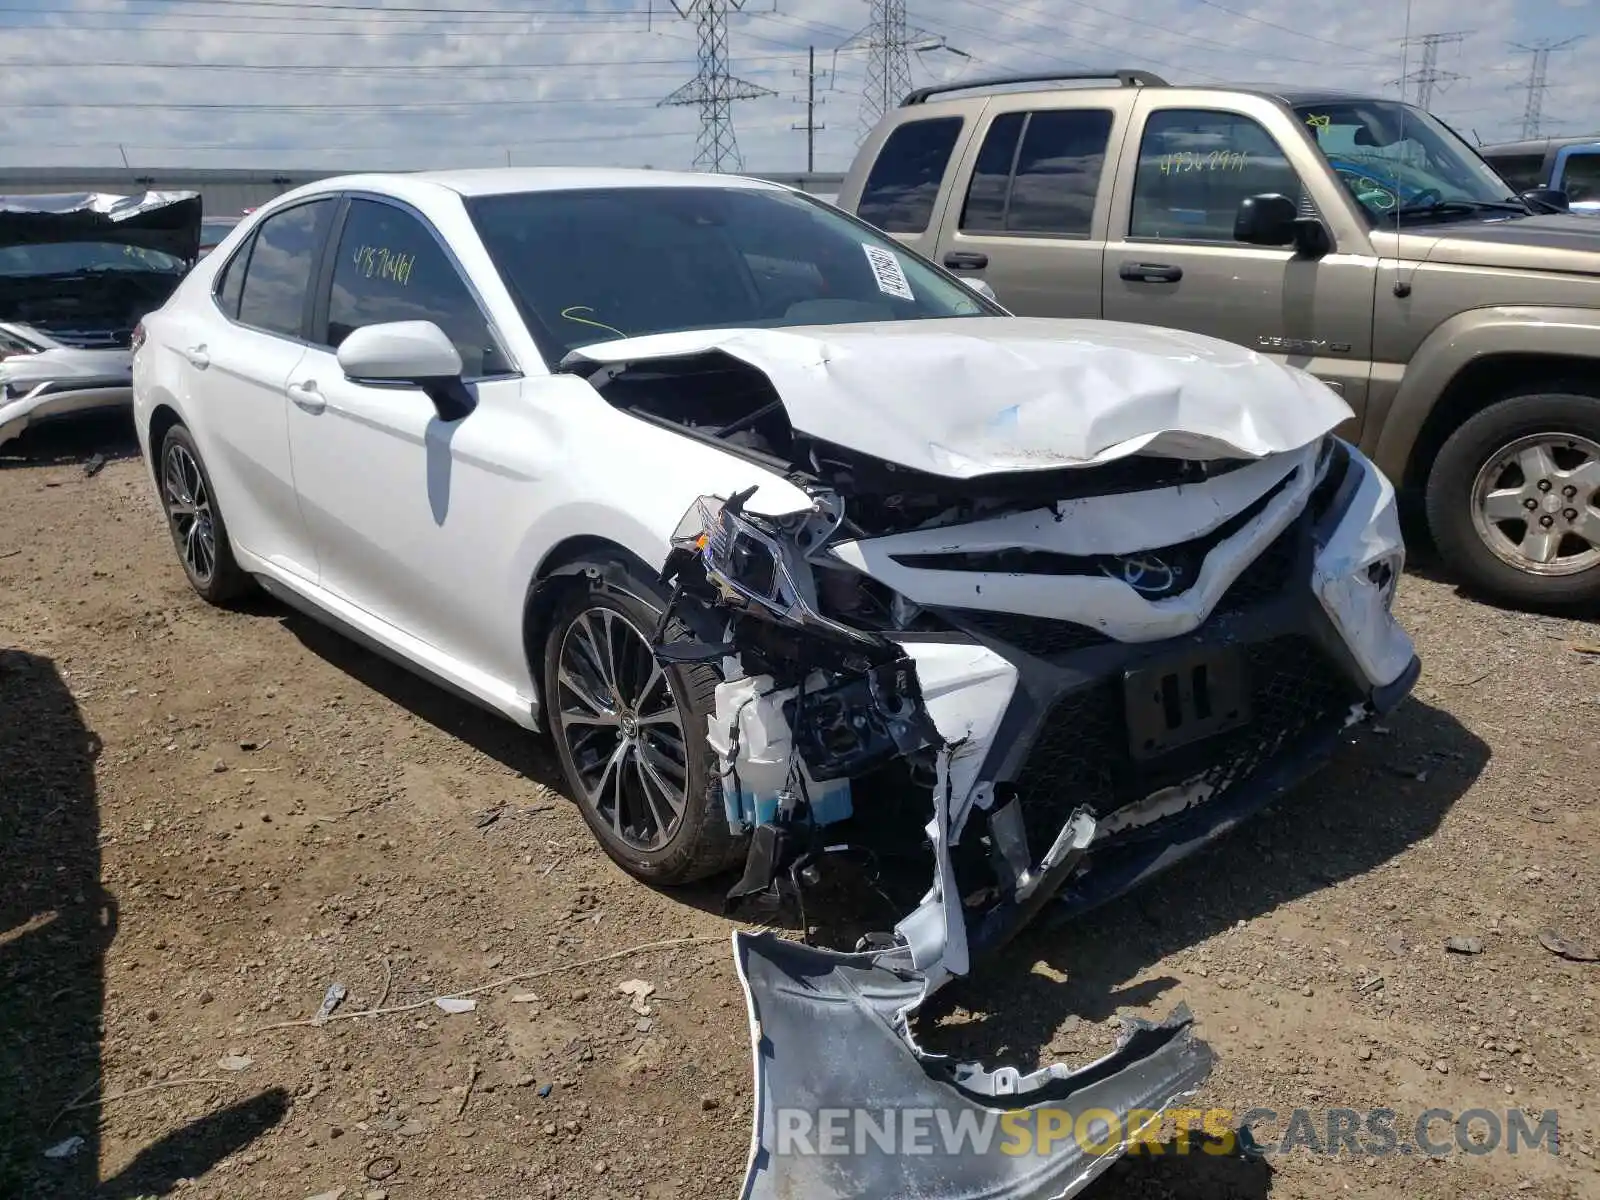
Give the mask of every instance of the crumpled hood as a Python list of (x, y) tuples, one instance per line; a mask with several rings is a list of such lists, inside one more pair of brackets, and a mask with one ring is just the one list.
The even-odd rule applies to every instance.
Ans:
[(1342, 399), (1318, 380), (1240, 346), (1200, 335), (1119, 322), (1001, 317), (976, 317), (796, 328), (692, 331), (598, 343), (571, 352), (562, 365), (634, 363), (721, 351), (762, 371), (771, 381), (797, 432), (913, 469), (951, 477), (1093, 465), (1136, 453), (1200, 459), (1257, 458), (1307, 445), (1354, 415)]
[(0, 361), (0, 383), (20, 388), (47, 381), (73, 382), (79, 380), (101, 382), (119, 380), (132, 384), (132, 351), (125, 349), (83, 349), (67, 347), (52, 347), (33, 354), (17, 355)]
[(158, 191), (126, 196), (106, 193), (61, 193), (34, 195), (0, 196), (0, 247), (92, 241), (157, 250), (189, 261), (198, 257), (202, 211), (201, 194), (191, 191)]

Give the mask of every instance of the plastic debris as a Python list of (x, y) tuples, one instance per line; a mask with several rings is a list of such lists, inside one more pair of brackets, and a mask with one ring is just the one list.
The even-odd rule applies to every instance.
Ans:
[(217, 1060), (216, 1065), (219, 1069), (230, 1072), (239, 1072), (248, 1068), (254, 1063), (251, 1057), (229, 1053), (223, 1056)]
[(1571, 961), (1590, 962), (1600, 960), (1600, 955), (1588, 944), (1578, 939), (1563, 934), (1552, 928), (1545, 928), (1538, 931), (1539, 942), (1549, 951)]
[(649, 1016), (653, 1011), (646, 1001), (656, 990), (653, 984), (639, 979), (630, 979), (619, 983), (617, 990), (631, 998), (630, 1005), (632, 1011), (641, 1016)]
[(477, 1005), (476, 999), (469, 998), (437, 997), (433, 1001), (434, 1005), (444, 1012), (452, 1014), (458, 1014), (474, 1011)]
[(75, 1156), (85, 1146), (85, 1138), (75, 1135), (46, 1149), (43, 1153), (46, 1158), (55, 1159), (67, 1159)]
[(537, 1002), (539, 998), (535, 993), (527, 992), (529, 993), (520, 993), (511, 997), (511, 1002), (518, 1004), (525, 1004)]
[(1482, 953), (1485, 945), (1480, 937), (1457, 935), (1446, 939), (1445, 948), (1454, 953), (1466, 955), (1477, 955)]
[(332, 1013), (344, 1000), (348, 994), (347, 988), (341, 983), (336, 982), (329, 986), (318, 1010), (313, 1019), (313, 1024), (318, 1025), (324, 1024)]

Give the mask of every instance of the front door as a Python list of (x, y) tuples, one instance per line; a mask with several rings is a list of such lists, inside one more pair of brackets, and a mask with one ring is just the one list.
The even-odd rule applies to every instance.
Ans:
[(1280, 193), (1314, 206), (1294, 164), (1261, 122), (1242, 110), (1163, 107), (1144, 98), (1146, 114), (1136, 152), (1120, 169), (1102, 278), (1105, 318), (1177, 328), (1226, 339), (1315, 374), (1340, 392), (1359, 417), (1364, 408), (1371, 368), (1375, 259), (1363, 246), (1358, 254), (1335, 251), (1320, 258), (1301, 257), (1293, 249), (1251, 246), (1233, 240), (1233, 225), (1240, 200), (1260, 193)]
[[(353, 197), (335, 243), (330, 287), (319, 303), (311, 347), (288, 379), (290, 443), (301, 506), (318, 554), (322, 588), (432, 650), (450, 673), (463, 666), (503, 680), (509, 644), (520, 662), (520, 628), (508, 628), (505, 575), (515, 555), (519, 508), (527, 503), (527, 484), (499, 466), (498, 446), (523, 435), (518, 413), (523, 382), (512, 370), (479, 305), (430, 227), (412, 212), (382, 200)], [(336, 348), (351, 331), (367, 325), (406, 320), (433, 320), (457, 345), (477, 408), (462, 419), (443, 421), (422, 388), (348, 380), (336, 359)]]

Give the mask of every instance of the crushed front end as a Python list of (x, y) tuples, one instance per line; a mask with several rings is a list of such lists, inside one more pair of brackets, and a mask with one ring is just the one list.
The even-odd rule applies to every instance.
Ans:
[[(940, 1076), (910, 1040), (907, 1021), (922, 998), (997, 949), (1043, 910), (1078, 912), (1117, 896), (1196, 851), (1304, 779), (1333, 752), (1347, 731), (1394, 707), (1413, 685), (1421, 665), (1389, 609), (1405, 562), (1392, 487), (1360, 453), (1331, 435), (1303, 448), (1252, 461), (1121, 464), (1121, 484), (1097, 495), (1079, 481), (1073, 497), (1036, 507), (1025, 493), (984, 497), (985, 479), (965, 485), (966, 500), (909, 526), (874, 493), (850, 498), (818, 485), (813, 509), (776, 520), (746, 514), (742, 496), (703, 499), (681, 524), (666, 573), (690, 636), (658, 647), (664, 661), (714, 661), (724, 674), (707, 737), (718, 757), (727, 820), (752, 846), (733, 901), (787, 883), (800, 894), (842, 825), (880, 822), (873, 785), (888, 762), (922, 788), (921, 834), (933, 869), (929, 887), (891, 929), (861, 938), (853, 953), (789, 962), (790, 951), (758, 946), (759, 969), (745, 981), (753, 1012), (779, 1011), (787, 1022), (810, 1006), (859, 1017), (862, 1039), (948, 1105), (996, 1103)], [(1159, 1091), (1193, 1086), (1196, 1058), (1160, 1043), (1130, 1076)], [(755, 1152), (748, 1195), (777, 1195), (775, 1179), (812, 1184), (814, 1162)], [(979, 1180), (997, 1195), (1068, 1195), (1105, 1164), (1098, 1160), (1054, 1165), (1048, 1178), (1068, 1191), (1010, 1190), (1010, 1177)], [(843, 1196), (871, 1184), (871, 1158), (852, 1161)], [(775, 1079), (811, 1078), (807, 1066), (766, 1062)], [(874, 997), (897, 996), (899, 1021), (873, 1016)], [(758, 1056), (790, 1052), (768, 1030), (757, 1037)], [(1123, 1108), (1149, 1098), (1134, 1087)], [(1154, 487), (1126, 486), (1141, 471)]]

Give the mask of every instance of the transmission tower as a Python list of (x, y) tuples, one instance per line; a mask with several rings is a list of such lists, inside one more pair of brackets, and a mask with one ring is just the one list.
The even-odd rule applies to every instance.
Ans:
[(1420, 67), (1398, 79), (1389, 81), (1391, 86), (1414, 86), (1415, 105), (1425, 110), (1429, 109), (1435, 88), (1441, 90), (1464, 77), (1456, 73), (1442, 70), (1438, 66), (1440, 46), (1463, 42), (1470, 30), (1441, 33), (1432, 33), (1404, 40), (1403, 46), (1420, 44), (1422, 48), (1422, 61)]
[(894, 109), (911, 89), (910, 54), (942, 49), (966, 58), (971, 56), (949, 45), (942, 36), (907, 25), (907, 0), (869, 0), (871, 13), (868, 25), (841, 44), (835, 53), (866, 50), (869, 56), (859, 122), (861, 138), (865, 137), (885, 114)]
[(1539, 137), (1541, 131), (1543, 94), (1548, 87), (1547, 76), (1549, 58), (1554, 51), (1567, 48), (1581, 40), (1581, 35), (1568, 38), (1560, 42), (1543, 42), (1530, 45), (1513, 43), (1513, 48), (1532, 54), (1529, 76), (1526, 85), (1526, 96), (1521, 137), (1526, 140)]
[(693, 168), (720, 173), (730, 168), (738, 172), (743, 166), (731, 118), (732, 102), (776, 94), (772, 91), (729, 74), (727, 16), (742, 9), (746, 0), (671, 0), (680, 18), (696, 21), (699, 43), (697, 75), (658, 103), (658, 107), (698, 105), (701, 113)]

